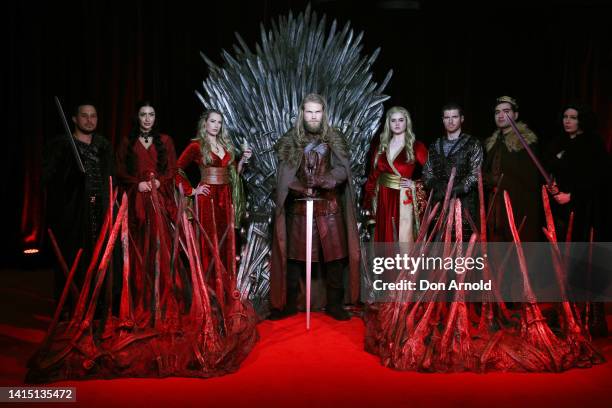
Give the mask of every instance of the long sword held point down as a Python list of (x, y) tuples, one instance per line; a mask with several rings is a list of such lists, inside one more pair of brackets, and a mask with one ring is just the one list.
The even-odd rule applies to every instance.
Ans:
[(313, 199), (306, 200), (306, 273), (306, 329), (310, 330), (311, 296), (311, 287), (312, 265), (312, 237), (313, 215)]

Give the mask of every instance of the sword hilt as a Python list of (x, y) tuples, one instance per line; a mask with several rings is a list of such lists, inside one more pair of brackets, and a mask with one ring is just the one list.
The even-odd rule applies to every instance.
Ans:
[(297, 201), (326, 201), (327, 199), (319, 197), (303, 197), (305, 198), (299, 198), (295, 200)]

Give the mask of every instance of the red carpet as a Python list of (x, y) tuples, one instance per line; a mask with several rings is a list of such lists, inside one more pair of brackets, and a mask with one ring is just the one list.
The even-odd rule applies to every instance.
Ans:
[[(77, 403), (66, 406), (134, 407), (175, 406), (274, 407), (278, 406), (301, 407), (444, 407), (448, 406), (493, 407), (611, 407), (610, 391), (612, 384), (612, 362), (589, 369), (576, 369), (560, 374), (427, 374), (394, 371), (381, 366), (376, 357), (363, 352), (364, 325), (360, 319), (354, 318), (348, 322), (337, 322), (317, 312), (313, 317), (311, 332), (306, 332), (304, 314), (279, 322), (264, 321), (259, 326), (261, 340), (236, 374), (206, 380), (183, 378), (157, 379), (131, 379), (56, 383), (52, 386), (73, 386), (77, 388)], [(43, 336), (50, 315), (46, 273), (35, 271), (1, 271), (0, 304), (2, 311), (0, 319), (0, 386), (22, 384), (27, 359)], [(595, 342), (608, 361), (612, 361), (612, 338)]]

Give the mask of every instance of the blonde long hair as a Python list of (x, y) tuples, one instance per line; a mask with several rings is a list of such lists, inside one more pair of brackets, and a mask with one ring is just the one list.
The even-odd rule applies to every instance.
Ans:
[(297, 140), (300, 145), (306, 143), (306, 131), (304, 125), (304, 107), (306, 103), (317, 103), (322, 105), (322, 110), (323, 110), (321, 122), (321, 139), (326, 142), (329, 129), (330, 128), (327, 113), (327, 104), (324, 98), (320, 94), (311, 93), (306, 96), (301, 103), (298, 115), (294, 124), (297, 136)]
[(212, 161), (210, 144), (207, 137), (206, 128), (206, 123), (211, 114), (218, 114), (222, 119), (221, 127), (217, 137), (218, 143), (222, 145), (231, 157), (231, 161), (235, 159), (234, 148), (226, 131), (223, 114), (219, 111), (214, 109), (208, 109), (200, 117), (197, 127), (197, 136), (193, 140), (201, 142), (200, 143), (204, 165), (209, 165)]
[(396, 113), (400, 113), (405, 117), (406, 123), (405, 139), (404, 140), (407, 163), (414, 161), (414, 151), (413, 147), (415, 140), (415, 135), (412, 128), (412, 123), (410, 115), (406, 108), (399, 106), (394, 106), (387, 111), (385, 119), (385, 124), (384, 129), (380, 136), (380, 142), (378, 150), (378, 154), (385, 152), (388, 148), (390, 140), (392, 136), (391, 128), (390, 124), (391, 116)]

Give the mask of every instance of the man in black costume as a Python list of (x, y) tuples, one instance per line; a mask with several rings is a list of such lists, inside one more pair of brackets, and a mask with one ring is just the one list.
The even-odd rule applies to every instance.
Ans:
[[(478, 194), (477, 190), (478, 174), (483, 158), (483, 149), (479, 140), (462, 131), (462, 126), (464, 119), (462, 108), (458, 104), (450, 103), (442, 108), (442, 118), (447, 136), (440, 137), (430, 145), (428, 158), (423, 170), (423, 180), (427, 188), (433, 191), (433, 202), (443, 201), (452, 168), (456, 168), (456, 174), (452, 191), (452, 195), (460, 199), (464, 210), (468, 212), (473, 221), (478, 225)], [(463, 216), (463, 241), (469, 240), (472, 230), (468, 218)]]
[(483, 178), (486, 186), (489, 190), (489, 202), (493, 201), (487, 229), (490, 241), (501, 242), (512, 242), (513, 238), (509, 226), (503, 195), (503, 191), (507, 191), (512, 202), (516, 223), (520, 224), (525, 216), (525, 222), (520, 233), (521, 242), (536, 242), (541, 240), (541, 214), (543, 213), (541, 205), (541, 191), (542, 179), (533, 161), (517, 135), (514, 131), (506, 115), (510, 116), (516, 123), (517, 128), (535, 155), (539, 156), (538, 137), (525, 123), (518, 120), (519, 114), (519, 107), (517, 102), (514, 98), (507, 96), (501, 96), (495, 100), (494, 118), (497, 129), (485, 142), (486, 155), (483, 167)]
[[(109, 141), (96, 133), (98, 117), (96, 107), (87, 101), (77, 105), (73, 113), (74, 130), (72, 136), (85, 170), (84, 174), (79, 168), (67, 134), (50, 141), (46, 150), (43, 172), (43, 181), (46, 192), (47, 214), (47, 223), (54, 233), (67, 264), (71, 265), (79, 248), (83, 248), (83, 254), (75, 278), (75, 283), (80, 287), (96, 241), (103, 223), (109, 201), (109, 180), (113, 167), (113, 151)], [(55, 295), (58, 300), (66, 280), (63, 272), (57, 267), (55, 273)]]

